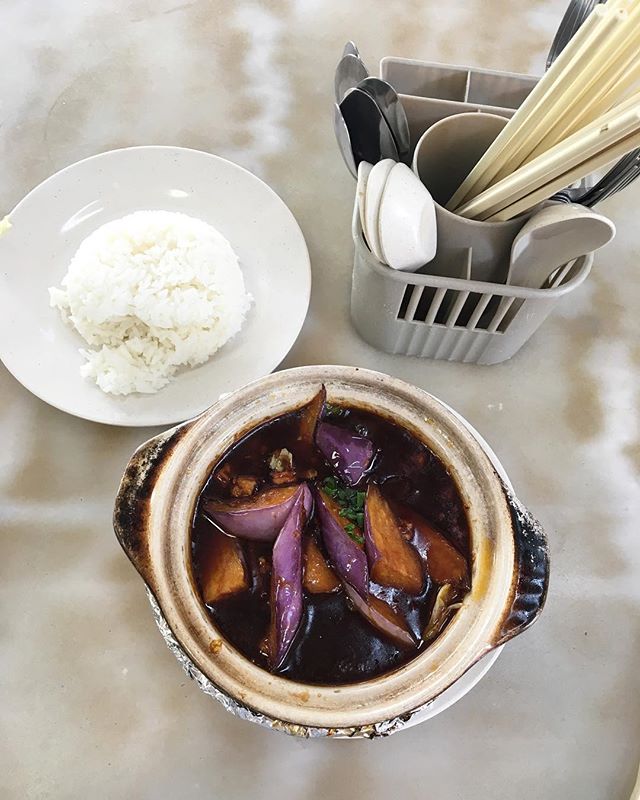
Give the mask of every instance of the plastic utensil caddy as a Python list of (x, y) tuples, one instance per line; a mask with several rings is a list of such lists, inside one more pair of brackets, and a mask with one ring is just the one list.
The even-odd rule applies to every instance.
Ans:
[[(580, 286), (587, 277), (593, 263), (593, 254), (586, 254), (577, 260), (560, 285), (554, 288), (537, 289), (473, 279), (472, 253), (463, 251), (457, 264), (446, 270), (448, 277), (428, 273), (429, 265), (414, 273), (396, 271), (378, 261), (369, 249), (362, 234), (356, 200), (352, 228), (355, 249), (352, 284), (351, 313), (353, 324), (363, 339), (376, 348), (389, 353), (488, 365), (504, 361), (512, 357), (539, 327), (560, 299)], [(426, 129), (444, 117), (471, 111), (482, 111), (510, 117), (537, 83), (536, 77), (388, 57), (381, 60), (381, 77), (396, 88), (407, 114), (413, 147)], [(504, 273), (505, 265), (497, 264), (496, 273)], [(523, 226), (529, 215), (522, 215)]]

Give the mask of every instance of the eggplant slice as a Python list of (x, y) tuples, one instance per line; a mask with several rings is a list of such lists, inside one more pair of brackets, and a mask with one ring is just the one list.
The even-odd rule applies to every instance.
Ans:
[(304, 540), (303, 544), (304, 566), (304, 579), (303, 584), (305, 591), (314, 594), (332, 593), (340, 590), (341, 584), (335, 573), (327, 563), (313, 536), (307, 535)]
[(249, 590), (250, 584), (250, 578), (245, 558), (239, 541), (219, 531), (208, 522), (207, 538), (203, 538), (198, 560), (200, 576), (199, 581), (203, 598), (206, 604), (211, 604), (241, 592)]
[(312, 499), (309, 487), (305, 483), (298, 490), (292, 507), (274, 544), (272, 557), (271, 622), (269, 648), (269, 661), (272, 669), (278, 669), (286, 658), (300, 626), (303, 614), (302, 561), (302, 533), (308, 517), (306, 509), (311, 507)]
[(380, 585), (394, 587), (413, 595), (419, 595), (424, 586), (425, 577), (420, 557), (414, 547), (404, 538), (397, 518), (377, 485), (372, 483), (368, 487), (365, 505), (365, 545), (372, 579)]
[(316, 430), (322, 416), (326, 400), (326, 390), (324, 384), (319, 391), (308, 404), (303, 407), (301, 413), (298, 437), (298, 441), (306, 445), (310, 448), (314, 447)]
[(322, 533), (323, 541), (333, 567), (342, 581), (348, 583), (364, 598), (368, 595), (368, 571), (366, 555), (363, 549), (345, 530), (348, 520), (339, 516), (339, 507), (327, 494), (320, 489), (316, 489), (316, 508)]
[(405, 621), (393, 608), (382, 600), (370, 594), (365, 600), (349, 585), (345, 583), (344, 588), (355, 609), (381, 633), (399, 647), (404, 649), (415, 648), (419, 645), (414, 638)]
[[(205, 516), (222, 528), (226, 532), (238, 537), (259, 541), (272, 541), (276, 538), (293, 506), (301, 485), (269, 488), (247, 498), (240, 498), (229, 500), (219, 500), (205, 499), (202, 503), (202, 510)], [(312, 505), (312, 500), (310, 492), (303, 493), (306, 511), (310, 516)]]
[(371, 441), (346, 429), (327, 422), (321, 422), (318, 426), (316, 434), (316, 443), (322, 454), (342, 480), (349, 486), (354, 486), (359, 483), (371, 465), (375, 454), (375, 448)]
[(447, 539), (432, 525), (425, 518), (409, 507), (400, 503), (394, 503), (393, 506), (402, 523), (409, 529), (409, 535), (413, 540), (416, 548), (422, 559), (428, 574), (434, 582), (440, 585), (451, 584), (456, 587), (468, 589), (469, 585), (468, 565), (465, 559)]

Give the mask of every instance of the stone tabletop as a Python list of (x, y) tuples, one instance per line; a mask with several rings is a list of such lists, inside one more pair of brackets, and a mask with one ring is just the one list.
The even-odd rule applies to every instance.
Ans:
[(349, 323), (350, 221), (354, 184), (341, 161), (332, 135), (331, 112), (332, 71), (345, 39), (354, 38), (371, 67), (386, 53), (521, 72), (540, 71), (565, 0), (419, 0), (380, 2), (329, 0), (1, 0), (0, 9), (0, 212), (7, 212), (32, 186), (70, 162), (112, 148), (137, 144), (174, 144), (211, 151), (253, 169), (285, 199), (303, 228), (311, 254), (314, 281), (309, 317), (284, 366), (331, 362), (374, 368), (423, 386), (464, 414), (498, 452), (519, 494), (548, 528), (553, 576), (547, 608), (536, 626), (509, 645), (481, 683), (454, 707), (423, 725), (379, 741), (300, 741), (239, 721), (189, 682), (156, 630), (142, 583), (122, 553), (110, 528), (113, 497), (128, 455), (154, 430), (109, 428), (67, 416), (30, 396), (0, 365), (0, 798), (218, 798), (226, 800), (382, 798), (627, 800), (640, 758), (640, 540), (640, 230), (637, 217), (640, 184), (599, 207), (618, 224), (618, 238), (598, 256), (591, 278), (548, 321), (522, 352), (506, 364), (484, 368), (379, 354), (359, 339)]

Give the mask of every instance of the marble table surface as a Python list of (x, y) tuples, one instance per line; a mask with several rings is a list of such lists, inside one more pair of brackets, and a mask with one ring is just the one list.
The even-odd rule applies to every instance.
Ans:
[(66, 416), (32, 397), (0, 366), (0, 797), (5, 798), (304, 798), (308, 799), (377, 798), (627, 800), (640, 758), (640, 548), (637, 523), (640, 516), (640, 230), (636, 221), (640, 186), (600, 207), (618, 224), (619, 237), (597, 257), (592, 276), (572, 300), (565, 302), (523, 351), (507, 364), (485, 368), (382, 355), (361, 341), (351, 327), (348, 312), (351, 248), (349, 225), (354, 186), (337, 153), (331, 122), (332, 69), (346, 38), (355, 38), (370, 65), (391, 54), (524, 72), (541, 70), (548, 45), (565, 7), (564, 0), (448, 0), (396, 0), (386, 3), (331, 0), (1, 0), (0, 5), (0, 211), (6, 212), (39, 180), (77, 159), (118, 146), (157, 143), (202, 148), (232, 159), (261, 175), (285, 199), (301, 224), (311, 252), (314, 285), (308, 322), (283, 366), (336, 362), (379, 369), (428, 389), (466, 415), (497, 451), (519, 493), (548, 529), (553, 569), (548, 606), (538, 625), (509, 645), (481, 683), (457, 705), (421, 726), (375, 742), (295, 740), (235, 719), (187, 679), (155, 628), (142, 584), (121, 551), (111, 530), (111, 501), (130, 452), (154, 431), (103, 427)]

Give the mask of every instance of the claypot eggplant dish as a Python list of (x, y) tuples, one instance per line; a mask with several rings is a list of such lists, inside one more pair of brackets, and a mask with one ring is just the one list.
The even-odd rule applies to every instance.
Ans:
[[(385, 735), (428, 715), (429, 706), (473, 671), (483, 674), (479, 660), (527, 628), (538, 617), (546, 595), (549, 574), (545, 534), (516, 499), (495, 456), (459, 415), (424, 391), (380, 373), (344, 366), (311, 366), (275, 373), (222, 398), (203, 414), (142, 444), (128, 464), (116, 502), (114, 525), (120, 543), (147, 585), (156, 619), (169, 646), (198, 684), (240, 717), (302, 735)], [(454, 694), (459, 698), (478, 677)]]

